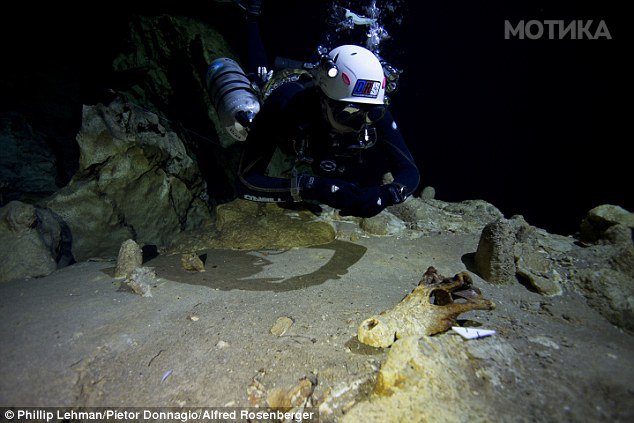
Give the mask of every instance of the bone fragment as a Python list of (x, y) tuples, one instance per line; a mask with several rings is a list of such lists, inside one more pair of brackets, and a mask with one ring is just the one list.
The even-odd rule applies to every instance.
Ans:
[(399, 303), (394, 308), (385, 311), (362, 322), (358, 329), (358, 338), (361, 343), (376, 347), (388, 347), (398, 339), (408, 336), (415, 336), (432, 335), (446, 331), (455, 324), (457, 317), (462, 313), (473, 310), (492, 310), (496, 306), (490, 301), (483, 298), (479, 290), (472, 286), (472, 279), (467, 272), (458, 273), (452, 278), (446, 278), (439, 274), (434, 267), (429, 267), (418, 286)]

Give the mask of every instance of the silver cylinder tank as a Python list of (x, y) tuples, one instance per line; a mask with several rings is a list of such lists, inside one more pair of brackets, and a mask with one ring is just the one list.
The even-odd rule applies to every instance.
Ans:
[(220, 58), (211, 62), (206, 75), (206, 83), (209, 94), (221, 124), (234, 139), (244, 141), (248, 134), (249, 126), (253, 119), (260, 109), (260, 104), (257, 96), (249, 80), (237, 62), (229, 58)]

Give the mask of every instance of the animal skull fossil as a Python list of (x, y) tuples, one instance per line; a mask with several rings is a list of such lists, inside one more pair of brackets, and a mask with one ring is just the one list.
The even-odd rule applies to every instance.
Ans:
[(389, 347), (396, 339), (415, 335), (419, 336), (432, 335), (446, 331), (455, 323), (457, 317), (462, 313), (473, 310), (492, 310), (496, 306), (490, 301), (483, 298), (480, 291), (474, 287), (470, 275), (466, 272), (460, 272), (452, 278), (447, 278), (440, 275), (434, 267), (429, 267), (417, 287), (392, 309), (385, 311), (362, 322), (358, 329), (358, 338), (360, 342), (376, 347)]

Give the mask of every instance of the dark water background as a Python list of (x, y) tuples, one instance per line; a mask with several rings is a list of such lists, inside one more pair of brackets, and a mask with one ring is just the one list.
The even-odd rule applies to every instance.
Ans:
[[(401, 24), (387, 19), (383, 23), (392, 37), (382, 45), (382, 57), (404, 70), (399, 91), (392, 97), (392, 110), (421, 170), (423, 186), (435, 186), (438, 199), (449, 201), (482, 198), (495, 204), (507, 217), (522, 213), (528, 222), (557, 233), (573, 234), (588, 209), (603, 203), (615, 203), (634, 211), (631, 183), (632, 101), (631, 27), (622, 8), (615, 1), (586, 3), (561, 1), (400, 1), (397, 12), (403, 16)], [(22, 2), (20, 15), (2, 15), (4, 66), (22, 67), (33, 74), (33, 87), (37, 86), (38, 72), (56, 72), (66, 75), (63, 83), (80, 84), (82, 97), (68, 100), (80, 103), (90, 101), (93, 87), (103, 85), (130, 15), (172, 13), (199, 18), (219, 27), (239, 54), (245, 54), (244, 18), (237, 8), (215, 2), (157, 0), (153, 2), (94, 2), (71, 6)], [(309, 58), (326, 30), (324, 23), (330, 1), (265, 1), (261, 23), (263, 35), (271, 58), (278, 55), (299, 59)], [(504, 39), (504, 20), (605, 20), (613, 40), (532, 40)], [(352, 5), (367, 2), (339, 2)]]
[[(383, 46), (381, 55), (404, 69), (401, 87), (393, 97), (392, 110), (422, 172), (422, 183), (436, 188), (437, 198), (448, 201), (481, 198), (494, 203), (507, 217), (521, 213), (532, 224), (563, 234), (574, 233), (588, 209), (604, 203), (619, 204), (633, 211), (631, 156), (627, 149), (632, 143), (632, 65), (628, 57), (631, 28), (624, 25), (625, 15), (615, 2), (597, 2), (593, 3), (550, 1), (511, 2), (469, 1), (410, 1), (405, 3), (402, 25), (383, 22), (393, 38)], [(549, 40), (546, 36), (538, 40), (504, 39), (504, 20), (515, 23), (519, 20), (605, 20), (613, 40)], [(262, 21), (269, 46), (276, 46), (281, 55), (301, 52), (319, 22), (296, 18), (283, 30), (282, 5)], [(287, 2), (286, 11), (293, 16), (306, 16), (305, 2)]]

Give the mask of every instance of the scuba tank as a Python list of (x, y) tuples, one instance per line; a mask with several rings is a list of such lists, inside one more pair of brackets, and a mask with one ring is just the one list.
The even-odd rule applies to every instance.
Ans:
[(249, 128), (260, 108), (260, 104), (257, 93), (237, 62), (229, 58), (220, 58), (211, 62), (206, 74), (206, 83), (209, 94), (221, 124), (233, 138), (239, 141), (244, 141), (247, 137)]

